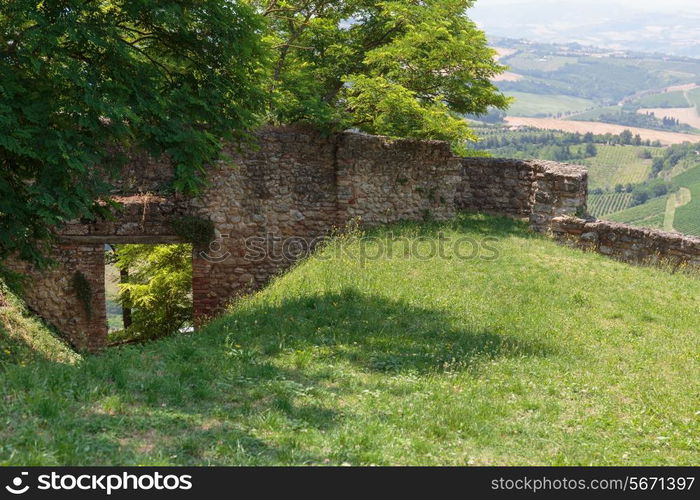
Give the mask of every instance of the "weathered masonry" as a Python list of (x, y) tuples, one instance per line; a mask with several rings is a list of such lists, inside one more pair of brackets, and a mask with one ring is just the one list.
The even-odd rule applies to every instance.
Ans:
[[(74, 221), (56, 230), (59, 237), (53, 251), (57, 266), (49, 271), (35, 271), (19, 261), (11, 264), (32, 277), (25, 289), (26, 302), (77, 346), (95, 351), (104, 346), (106, 334), (104, 283), (104, 243), (168, 243), (181, 241), (175, 224), (185, 215), (213, 221), (216, 231), (215, 241), (193, 250), (193, 296), (196, 321), (216, 314), (237, 296), (262, 286), (275, 274), (288, 267), (303, 246), (358, 217), (365, 224), (375, 225), (399, 220), (448, 219), (460, 211), (483, 212), (529, 219), (534, 230), (549, 231), (554, 219), (586, 213), (587, 174), (584, 168), (547, 162), (455, 157), (444, 142), (394, 140), (354, 133), (327, 135), (304, 128), (266, 128), (258, 133), (258, 147), (239, 152), (231, 146), (226, 152), (232, 160), (212, 166), (207, 189), (194, 199), (159, 194), (173, 176), (167, 161), (134, 156), (119, 180), (114, 197), (123, 204), (112, 220), (94, 222)], [(74, 278), (78, 271), (88, 285), (90, 304), (81, 301)]]

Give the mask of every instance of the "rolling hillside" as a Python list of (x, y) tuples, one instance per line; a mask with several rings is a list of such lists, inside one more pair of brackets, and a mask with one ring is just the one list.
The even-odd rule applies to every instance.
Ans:
[(693, 106), (700, 91), (700, 59), (685, 57), (672, 57), (606, 49), (574, 44), (557, 44), (508, 39), (496, 39), (500, 61), (508, 66), (513, 77), (496, 79), (497, 86), (506, 94), (515, 97), (515, 102), (507, 114), (507, 123), (570, 132), (619, 133), (628, 127), (645, 139), (660, 140), (666, 145), (694, 139), (670, 134), (700, 133), (700, 118)]
[(666, 196), (654, 198), (643, 204), (611, 213), (606, 213), (602, 218), (647, 227), (674, 230), (686, 234), (700, 236), (700, 164), (680, 174), (670, 178), (670, 184), (678, 190)]

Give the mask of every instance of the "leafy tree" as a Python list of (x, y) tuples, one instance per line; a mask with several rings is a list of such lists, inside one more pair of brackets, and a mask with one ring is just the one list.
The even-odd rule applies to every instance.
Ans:
[(509, 101), (489, 80), (506, 68), (494, 62), (495, 52), (489, 48), (484, 34), (464, 14), (474, 0), (337, 0), (248, 0), (269, 20), (265, 40), (275, 51), (269, 74), (269, 99), (268, 120), (281, 123), (308, 122), (327, 127), (356, 127), (364, 131), (392, 136), (450, 140), (455, 147), (474, 137), (460, 114), (483, 114), (491, 107), (505, 109)]
[(595, 145), (591, 142), (588, 142), (585, 147), (585, 155), (588, 157), (595, 157), (597, 154), (597, 149)]
[(633, 206), (641, 205), (641, 204), (645, 203), (649, 200), (650, 196), (649, 192), (646, 190), (638, 190), (633, 193), (633, 200), (632, 202)]
[(630, 130), (626, 129), (620, 133), (620, 137), (622, 144), (628, 145), (632, 143), (633, 136)]
[(95, 202), (108, 191), (103, 170), (110, 171), (119, 164), (117, 151), (139, 146), (156, 155), (167, 152), (175, 166), (175, 188), (187, 192), (197, 191), (204, 165), (219, 153), (220, 138), (239, 136), (254, 123), (263, 101), (259, 80), (265, 56), (259, 40), (260, 20), (248, 5), (228, 0), (54, 0), (48, 1), (14, 0), (0, 2), (0, 258), (16, 251), (24, 258), (41, 261), (41, 253), (34, 241), (50, 237), (50, 227), (75, 218), (99, 215), (106, 209)]
[(130, 311), (130, 324), (122, 335), (127, 338), (154, 339), (174, 333), (192, 321), (192, 298), (191, 294), (192, 266), (191, 246), (186, 244), (168, 245), (149, 245), (134, 244), (130, 245), (117, 245), (115, 255), (116, 265), (123, 274), (128, 276), (128, 281), (119, 284), (119, 301), (123, 308)]
[(666, 195), (668, 192), (668, 186), (665, 184), (658, 184), (652, 187), (654, 188), (652, 189), (654, 197), (658, 197)]
[(664, 160), (658, 157), (653, 159), (652, 164), (652, 170), (651, 175), (653, 176), (657, 176), (659, 172), (660, 172), (664, 169), (665, 163), (664, 165)]

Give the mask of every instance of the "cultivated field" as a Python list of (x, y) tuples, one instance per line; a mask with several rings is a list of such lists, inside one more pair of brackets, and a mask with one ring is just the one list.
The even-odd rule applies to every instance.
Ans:
[(492, 78), (491, 80), (495, 82), (499, 82), (504, 81), (513, 82), (522, 80), (523, 76), (519, 74), (507, 71), (503, 73)]
[(700, 117), (698, 114), (696, 107), (682, 107), (680, 108), (642, 108), (637, 111), (638, 113), (643, 114), (650, 113), (660, 119), (668, 117), (677, 119), (680, 123), (689, 125), (700, 130)]
[(673, 225), (676, 230), (688, 234), (700, 236), (700, 165), (674, 177), (671, 181), (677, 185), (684, 185), (690, 192), (690, 198), (689, 202), (677, 208), (675, 214)]
[(700, 167), (695, 167), (669, 179), (672, 184), (679, 188), (677, 192), (662, 197), (654, 198), (644, 204), (619, 211), (598, 216), (602, 218), (631, 224), (639, 226), (655, 228), (662, 228), (669, 231), (676, 231), (686, 234), (700, 236)]
[(674, 222), (676, 209), (690, 203), (691, 199), (691, 191), (687, 188), (684, 187), (679, 189), (680, 190), (668, 196), (664, 220), (663, 229), (669, 231), (674, 231)]
[(689, 105), (685, 95), (685, 91), (675, 91), (673, 92), (669, 92), (647, 95), (636, 100), (634, 104), (649, 108), (673, 108), (688, 107)]
[(688, 134), (647, 129), (604, 123), (583, 121), (565, 120), (550, 118), (541, 118), (508, 116), (504, 119), (508, 125), (515, 126), (524, 126), (542, 129), (553, 130), (558, 130), (575, 133), (582, 133), (591, 132), (597, 134), (619, 134), (625, 130), (629, 130), (634, 134), (639, 134), (643, 140), (660, 141), (663, 145), (677, 144), (685, 142), (695, 142), (700, 141), (700, 134)]
[(607, 193), (601, 195), (591, 194), (588, 198), (588, 209), (590, 214), (599, 218), (603, 218), (608, 214), (623, 210), (629, 207), (632, 201), (632, 194), (628, 193)]
[(645, 151), (649, 151), (654, 157), (663, 154), (662, 148), (622, 145), (617, 146), (609, 145), (598, 145), (596, 157), (577, 161), (588, 167), (589, 173), (589, 183), (591, 188), (613, 188), (618, 184), (639, 183), (647, 179), (651, 170), (652, 159), (640, 159), (640, 154)]
[(604, 219), (620, 222), (642, 227), (653, 228), (659, 229), (663, 227), (667, 205), (667, 201), (666, 197), (658, 197), (644, 204), (640, 205), (618, 212), (605, 215)]
[(506, 94), (515, 98), (508, 110), (508, 115), (519, 116), (555, 115), (558, 113), (571, 113), (580, 112), (595, 106), (594, 102), (590, 100), (570, 96), (560, 95), (547, 95), (519, 92), (507, 92)]

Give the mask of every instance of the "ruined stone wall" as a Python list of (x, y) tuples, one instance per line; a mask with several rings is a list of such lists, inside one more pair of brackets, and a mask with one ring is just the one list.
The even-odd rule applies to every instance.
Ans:
[[(23, 286), (22, 295), (29, 306), (60, 331), (69, 342), (77, 348), (95, 351), (103, 347), (106, 341), (107, 329), (104, 288), (105, 278), (104, 246), (100, 244), (78, 243), (65, 242), (54, 245), (51, 256), (58, 265), (45, 269), (37, 269), (23, 261), (12, 261), (9, 267), (30, 277)], [(80, 273), (91, 286), (89, 306), (82, 301), (75, 286), (74, 279), (76, 273)]]
[(339, 215), (341, 221), (359, 218), (364, 224), (373, 225), (401, 220), (420, 220), (426, 218), (442, 220), (452, 217), (456, 212), (456, 192), (461, 179), (460, 160), (452, 154), (448, 144), (440, 141), (389, 141), (381, 137), (359, 134), (344, 134), (339, 137), (336, 161), (336, 180)]
[[(225, 159), (209, 168), (206, 189), (195, 199), (163, 194), (162, 188), (172, 179), (172, 170), (166, 159), (155, 160), (134, 155), (114, 189), (121, 207), (110, 221), (74, 221), (57, 230), (60, 243), (56, 257), (59, 266), (49, 273), (34, 271), (25, 295), (29, 306), (58, 327), (75, 345), (95, 349), (105, 343), (103, 243), (167, 243), (183, 241), (175, 226), (179, 216), (194, 216), (214, 222), (215, 240), (193, 251), (193, 298), (196, 323), (219, 312), (238, 296), (260, 287), (310, 251), (320, 238), (351, 220), (360, 219), (364, 224), (374, 225), (401, 220), (446, 219), (463, 210), (529, 218), (536, 229), (544, 231), (553, 217), (585, 211), (586, 179), (585, 169), (544, 162), (453, 157), (447, 144), (434, 141), (389, 140), (381, 137), (352, 133), (330, 135), (306, 128), (270, 128), (259, 131), (257, 146), (241, 148), (227, 145)], [(70, 279), (77, 268), (83, 269), (93, 284), (95, 317), (86, 319), (71, 297), (75, 294)]]
[(274, 275), (290, 265), (297, 247), (323, 235), (343, 221), (338, 218), (335, 167), (336, 137), (324, 135), (312, 130), (300, 128), (270, 128), (261, 134), (257, 148), (238, 152), (232, 146), (226, 149), (231, 160), (217, 165), (209, 173), (209, 186), (199, 197), (188, 202), (191, 212), (199, 216), (211, 219), (216, 226), (217, 238), (203, 253), (204, 260), (196, 271), (196, 281), (207, 288), (207, 309), (199, 312), (205, 315), (213, 315), (227, 305), (234, 297), (260, 287)]
[(522, 218), (528, 218), (531, 210), (533, 184), (535, 180), (535, 163), (519, 160), (487, 158), (462, 158), (460, 162), (460, 180), (457, 190), (458, 194), (456, 200), (457, 207), (464, 211), (485, 213), (499, 215), (506, 215)]
[(523, 160), (488, 158), (461, 158), (461, 173), (457, 191), (456, 204), (459, 210), (509, 216), (530, 220), (534, 230), (543, 231), (553, 217), (564, 215), (572, 215), (585, 213), (587, 196), (587, 171), (582, 167), (539, 160)]
[(549, 229), (552, 236), (558, 240), (586, 250), (593, 251), (630, 263), (653, 265), (657, 264), (668, 265), (675, 269), (688, 267), (700, 269), (700, 238), (658, 230), (635, 227), (624, 224), (600, 220), (571, 217), (557, 217), (552, 220)]

